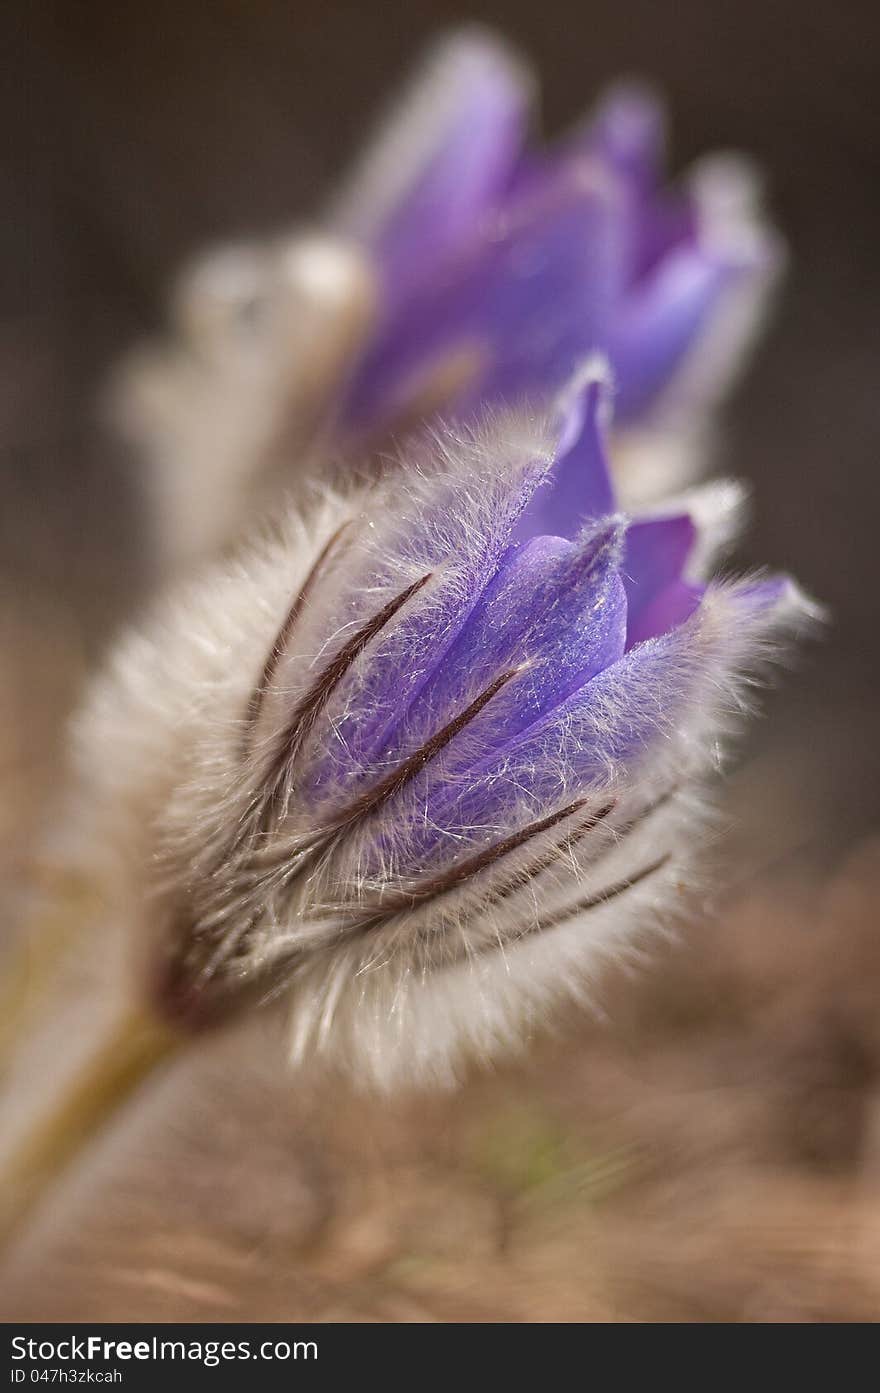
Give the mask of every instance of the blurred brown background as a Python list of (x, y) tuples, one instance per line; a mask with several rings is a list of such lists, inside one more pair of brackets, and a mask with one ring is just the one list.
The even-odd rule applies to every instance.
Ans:
[[(273, 1220), (248, 1213), (242, 1232), (260, 1231), (268, 1265), (203, 1274), (219, 1260), (207, 1239), (132, 1261), (131, 1291), (108, 1279), (105, 1295), (72, 1297), (60, 1265), (53, 1296), (24, 1298), (28, 1314), (342, 1315), (387, 1318), (548, 1317), (781, 1318), (880, 1315), (880, 1107), (877, 1017), (880, 767), (877, 721), (880, 639), (877, 617), (880, 248), (880, 18), (875, 4), (745, 0), (602, 0), (448, 4), (395, 0), (380, 5), (247, 0), (130, 5), (33, 1), (5, 7), (0, 25), (4, 74), (0, 339), (0, 558), (3, 638), (1, 864), (13, 882), (39, 829), (40, 792), (54, 784), (59, 722), (93, 656), (149, 583), (149, 554), (135, 472), (94, 426), (93, 397), (114, 355), (159, 322), (164, 287), (184, 259), (210, 241), (272, 230), (313, 214), (375, 111), (427, 37), (464, 18), (492, 23), (532, 55), (542, 81), (545, 129), (552, 134), (577, 115), (601, 84), (623, 72), (651, 78), (669, 97), (675, 167), (716, 146), (745, 149), (766, 169), (770, 205), (792, 248), (792, 268), (771, 331), (728, 413), (726, 465), (753, 485), (755, 521), (737, 561), (788, 568), (832, 610), (833, 626), (767, 704), (768, 718), (752, 732), (728, 798), (730, 890), (721, 911), (626, 1000), (612, 1026), (560, 1058), (551, 1054), (437, 1109), (377, 1124), (376, 1192), (351, 1200), (352, 1141), (318, 1132), (355, 1219), (334, 1254), (279, 1259)], [(604, 1209), (606, 1156), (642, 1159), (613, 1170), (611, 1210)], [(473, 1142), (472, 1123), (487, 1110), (501, 1129)], [(162, 1187), (150, 1180), (131, 1212), (147, 1214)], [(532, 1203), (550, 1187), (549, 1230)], [(510, 1235), (525, 1212), (523, 1246), (510, 1257)], [(161, 1272), (148, 1299), (137, 1273)], [(388, 1184), (397, 1164), (413, 1184)], [(112, 1234), (100, 1256), (113, 1269)], [(475, 1298), (489, 1280), (498, 1296)]]

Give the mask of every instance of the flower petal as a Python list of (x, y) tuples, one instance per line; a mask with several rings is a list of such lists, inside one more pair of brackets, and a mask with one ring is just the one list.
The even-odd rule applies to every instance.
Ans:
[(468, 234), (508, 181), (524, 141), (533, 85), (527, 68), (501, 41), (476, 27), (460, 31), (436, 48), (404, 98), (368, 150), (338, 200), (334, 221), (337, 230), (369, 245), (377, 255), (387, 297), (394, 302), (464, 234)]
[(620, 313), (607, 347), (619, 386), (617, 404), (620, 417), (628, 418), (642, 413), (671, 378), (697, 338), (716, 313), (723, 298), (751, 268), (708, 255), (693, 247), (674, 251), (632, 295)]
[(638, 644), (666, 633), (689, 619), (699, 606), (705, 592), (706, 587), (676, 579), (666, 586), (640, 609), (628, 625), (627, 636), (627, 650)]
[(442, 662), (497, 569), (519, 517), (552, 461), (554, 430), (543, 418), (499, 417), (488, 427), (422, 441), (423, 459), (411, 455), (407, 472), (393, 474), (368, 501), (366, 512), (353, 520), (351, 542), (337, 569), (322, 580), (319, 601), (304, 616), (276, 668), (261, 719), (262, 730), (274, 729), (328, 668), (347, 642), (391, 601), (424, 577), (425, 582), (353, 659), (326, 702), (320, 730), (303, 746), (297, 788), (313, 810), (325, 797), (334, 802), (362, 783), (404, 712)]
[(581, 135), (589, 151), (606, 161), (636, 189), (644, 193), (651, 193), (662, 174), (666, 140), (666, 125), (663, 105), (647, 86), (632, 82), (615, 84), (601, 95)]
[(559, 405), (561, 433), (556, 462), (551, 472), (536, 492), (521, 519), (516, 534), (519, 539), (542, 533), (571, 536), (589, 519), (610, 515), (617, 508), (606, 444), (607, 423), (610, 412), (610, 384), (608, 370), (602, 359), (592, 359), (561, 394)]
[(457, 778), (443, 760), (423, 775), (396, 810), (396, 827), (407, 832), (395, 839), (394, 856), (404, 865), (418, 866), (427, 857), (438, 864), (504, 834), (598, 789), (607, 791), (638, 776), (643, 760), (652, 760), (652, 778), (671, 785), (699, 774), (713, 760), (719, 703), (737, 706), (737, 682), (763, 658), (766, 643), (808, 614), (808, 608), (790, 585), (769, 583), (711, 587), (688, 622), (631, 649), (519, 734)]
[(623, 537), (623, 522), (610, 519), (572, 544), (555, 537), (537, 537), (512, 553), (489, 587), (404, 727), (408, 744), (420, 739), (442, 719), (442, 713), (461, 709), (502, 670), (521, 667), (514, 681), (475, 720), (458, 747), (489, 749), (500, 739), (508, 739), (561, 701), (571, 690), (621, 657), (626, 631), (626, 598), (618, 573)]
[(468, 246), (446, 262), (387, 320), (355, 376), (343, 415), (353, 424), (393, 416), (405, 408), (414, 383), (424, 376), (425, 366), (464, 349), (475, 349), (487, 365), (466, 399), (455, 404), (462, 414), (478, 403), (556, 392), (580, 361), (607, 338), (609, 319), (623, 276), (622, 248), (618, 230), (622, 210), (618, 186), (596, 165), (584, 163), (564, 169), (541, 191), (483, 222)]
[[(663, 630), (650, 627), (659, 622), (665, 610), (653, 608), (659, 595), (679, 584), (697, 538), (697, 529), (691, 514), (683, 513), (668, 517), (654, 518), (635, 523), (627, 530), (623, 570), (628, 602), (628, 628), (627, 647)], [(678, 604), (671, 593), (668, 597), (671, 613), (678, 613)], [(684, 602), (684, 595), (676, 592), (680, 601)], [(649, 611), (654, 618), (645, 621)]]

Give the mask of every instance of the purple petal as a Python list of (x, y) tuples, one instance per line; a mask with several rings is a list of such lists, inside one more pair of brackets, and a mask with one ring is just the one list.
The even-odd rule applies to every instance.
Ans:
[(691, 620), (636, 646), (523, 731), (470, 767), (466, 779), (444, 780), (439, 769), (424, 772), (420, 786), (412, 790), (409, 815), (400, 809), (401, 821), (410, 831), (396, 849), (402, 863), (453, 860), (465, 846), (483, 845), (525, 823), (632, 774), (646, 756), (665, 764), (671, 784), (685, 772), (687, 759), (708, 759), (697, 738), (706, 710), (730, 684), (740, 667), (754, 657), (755, 649), (787, 607), (803, 614), (803, 602), (790, 600), (791, 587), (775, 590), (752, 585), (708, 592)]
[[(482, 751), (510, 738), (623, 653), (626, 633), (626, 596), (618, 574), (624, 524), (612, 519), (573, 544), (554, 537), (539, 537), (512, 551), (472, 614), (453, 648), (416, 704), (405, 726), (404, 744), (417, 748), (430, 734), (475, 698), (500, 673), (527, 665), (468, 727), (461, 744), (469, 751), (478, 743)], [(454, 746), (444, 767), (456, 762)]]
[(590, 365), (581, 386), (576, 382), (561, 404), (562, 428), (556, 463), (544, 483), (535, 493), (517, 528), (516, 537), (520, 539), (543, 533), (571, 537), (587, 519), (605, 516), (615, 511), (616, 506), (606, 442), (607, 417), (610, 411), (610, 391), (605, 372)]
[(628, 284), (636, 284), (677, 246), (694, 238), (697, 228), (697, 215), (693, 199), (686, 194), (667, 193), (661, 186), (665, 156), (666, 136), (665, 112), (661, 101), (647, 88), (634, 83), (624, 83), (611, 88), (600, 100), (592, 116), (568, 141), (568, 149), (581, 148), (600, 160), (619, 177), (627, 194), (628, 209), (627, 238), (629, 267)]
[(591, 152), (604, 160), (634, 187), (644, 193), (652, 192), (662, 173), (665, 150), (665, 115), (662, 103), (647, 88), (634, 83), (621, 83), (609, 89), (600, 99), (580, 138)]
[(533, 88), (528, 71), (500, 41), (476, 28), (462, 31), (437, 48), (410, 91), (366, 155), (342, 197), (336, 219), (337, 230), (368, 244), (377, 255), (386, 295), (395, 301), (465, 234), (469, 232), (507, 184), (523, 144)]
[[(660, 594), (679, 583), (697, 538), (697, 529), (691, 516), (686, 513), (663, 518), (653, 518), (633, 524), (627, 531), (622, 570), (627, 593), (629, 621), (627, 647), (649, 636), (644, 624), (658, 621), (663, 611), (658, 608), (655, 621), (645, 619)], [(674, 608), (673, 598), (670, 594), (670, 604)], [(662, 628), (651, 633), (663, 632)]]
[(665, 587), (639, 610), (629, 623), (627, 633), (627, 650), (647, 640), (664, 634), (683, 623), (697, 610), (705, 592), (705, 587), (680, 580), (675, 580)]
[(405, 404), (408, 388), (428, 364), (461, 349), (475, 348), (488, 364), (469, 401), (459, 404), (462, 411), (479, 402), (555, 392), (582, 360), (607, 338), (611, 311), (623, 280), (622, 251), (618, 228), (622, 209), (615, 185), (595, 168), (585, 164), (566, 169), (527, 200), (522, 200), (484, 224), (467, 248), (447, 262), (390, 318), (360, 367), (350, 391), (346, 414), (356, 423), (392, 414)]
[(556, 538), (538, 538), (509, 554), (469, 616), (459, 614), (459, 630), (452, 642), (431, 630), (436, 618), (430, 611), (415, 617), (421, 624), (421, 652), (396, 634), (387, 665), (381, 652), (371, 658), (371, 672), (378, 656), (382, 670), (379, 683), (371, 682), (366, 693), (371, 719), (360, 723), (352, 716), (349, 693), (341, 693), (328, 713), (336, 738), (321, 753), (316, 769), (300, 778), (300, 791), (308, 787), (314, 798), (320, 785), (333, 787), (335, 804), (347, 802), (355, 790), (375, 782), (427, 744), (501, 678), (515, 677), (461, 730), (437, 765), (445, 771), (466, 767), (476, 747), (482, 754), (521, 730), (624, 651), (627, 601), (618, 573), (623, 525), (613, 522), (575, 545)]
[(620, 418), (630, 418), (646, 410), (669, 381), (717, 312), (723, 298), (739, 282), (753, 274), (755, 266), (742, 261), (707, 255), (695, 247), (679, 248), (661, 262), (653, 274), (634, 291), (619, 313), (607, 347), (618, 384), (617, 409)]
[(532, 192), (562, 167), (587, 160), (599, 164), (618, 179), (624, 188), (641, 203), (652, 195), (662, 174), (665, 146), (665, 115), (662, 104), (645, 86), (623, 83), (609, 89), (586, 118), (548, 147), (526, 153), (517, 166), (509, 191), (516, 196)]
[(499, 753), (474, 770), (472, 786), (456, 800), (456, 816), (463, 824), (502, 825), (510, 816), (516, 802), (526, 797), (531, 810), (551, 806), (564, 794), (577, 795), (596, 782), (609, 781), (617, 765), (630, 760), (684, 708), (689, 688), (689, 670), (678, 659), (688, 641), (680, 629), (626, 653), (616, 664), (600, 673)]
[[(547, 444), (537, 426), (521, 435), (515, 425), (508, 440), (502, 427), (495, 427), (491, 440), (462, 432), (445, 473), (425, 478), (422, 493), (389, 484), (372, 511), (373, 522), (362, 531), (353, 554), (322, 585), (322, 607), (297, 627), (298, 652), (319, 651), (323, 665), (329, 664), (344, 641), (419, 575), (431, 577), (348, 669), (324, 708), (327, 728), (306, 747), (300, 759), (300, 792), (316, 806), (328, 797), (337, 802), (362, 782), (408, 707), (444, 659), (499, 565), (520, 515), (551, 462), (540, 454)], [(277, 665), (275, 703), (290, 706), (295, 696), (294, 682), (303, 665), (294, 653)], [(314, 683), (317, 664), (305, 676)]]
[(454, 860), (463, 850), (480, 846), (599, 787), (608, 787), (623, 768), (658, 739), (662, 744), (679, 719), (688, 712), (695, 683), (706, 661), (689, 625), (637, 647), (588, 681), (524, 730), (471, 765), (464, 778), (440, 758), (392, 808), (397, 829), (408, 829), (392, 851), (403, 869)]

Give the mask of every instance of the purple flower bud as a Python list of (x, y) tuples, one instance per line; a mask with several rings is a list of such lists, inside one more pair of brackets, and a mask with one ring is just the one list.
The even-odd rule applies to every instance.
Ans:
[(777, 634), (809, 610), (790, 581), (718, 582), (707, 577), (709, 557), (725, 526), (730, 494), (718, 489), (633, 524), (617, 512), (603, 440), (608, 395), (602, 370), (594, 365), (546, 418), (501, 413), (421, 442), (403, 469), (359, 495), (322, 503), (308, 527), (293, 516), (278, 538), (213, 571), (165, 608), (150, 634), (129, 640), (95, 695), (81, 735), (82, 765), (107, 823), (104, 836), (121, 852), (125, 894), (142, 902), (163, 936), (155, 989), (161, 1010), (193, 1027), (224, 1016), (252, 996), (289, 996), (295, 1059), (322, 1054), (377, 1082), (450, 1080), (468, 1051), (484, 1057), (514, 1044), (561, 999), (583, 997), (598, 965), (666, 912), (686, 876), (701, 815), (700, 790), (747, 677)]
[(442, 395), (461, 369), (453, 404), (462, 413), (483, 402), (543, 396), (559, 387), (584, 357), (598, 349), (609, 356), (617, 387), (617, 419), (634, 420), (683, 394), (690, 409), (705, 409), (731, 377), (781, 257), (779, 242), (759, 218), (751, 183), (738, 163), (715, 160), (676, 190), (663, 185), (664, 122), (657, 101), (643, 89), (621, 86), (605, 96), (590, 120), (545, 152), (530, 149), (526, 139), (533, 84), (529, 72), (498, 40), (479, 30), (463, 30), (441, 45), (364, 158), (335, 206), (334, 227), (369, 250), (379, 279), (379, 318), (352, 380), (342, 418), (350, 425), (375, 427)]
[(780, 243), (763, 218), (752, 173), (731, 155), (705, 160), (676, 187), (663, 183), (664, 121), (655, 97), (631, 85), (611, 90), (585, 122), (546, 150), (527, 143), (534, 81), (526, 68), (498, 39), (469, 28), (443, 42), (352, 175), (317, 230), (223, 250), (199, 262), (183, 279), (173, 300), (173, 340), (134, 353), (117, 374), (109, 405), (116, 426), (148, 463), (166, 561), (172, 566), (215, 551), (236, 537), (256, 513), (270, 510), (292, 480), (332, 460), (343, 476), (365, 449), (437, 417), (473, 420), (485, 405), (545, 405), (581, 362), (598, 351), (610, 361), (622, 449), (616, 461), (623, 501), (630, 506), (683, 486), (708, 466), (711, 412), (750, 343), (783, 258)]

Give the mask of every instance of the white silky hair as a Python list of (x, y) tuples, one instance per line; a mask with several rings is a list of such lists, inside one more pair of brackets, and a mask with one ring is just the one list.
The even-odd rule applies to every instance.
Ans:
[(109, 425), (135, 455), (152, 512), (155, 546), (163, 575), (181, 575), (237, 538), (268, 503), (274, 503), (306, 468), (332, 418), (336, 398), (371, 323), (376, 295), (372, 272), (358, 247), (332, 236), (303, 228), (279, 238), (233, 244), (208, 251), (182, 274), (171, 297), (170, 333), (162, 340), (137, 346), (116, 369), (105, 390), (104, 413)]
[[(280, 527), (165, 598), (143, 630), (124, 638), (79, 719), (76, 742), (83, 839), (104, 850), (119, 897), (137, 905), (141, 952), (161, 951), (163, 934), (203, 928), (235, 941), (234, 970), (240, 980), (257, 979), (290, 1002), (290, 1055), (297, 1065), (320, 1059), (378, 1088), (454, 1083), (470, 1058), (487, 1060), (520, 1047), (565, 1001), (588, 1002), (602, 962), (630, 951), (665, 922), (689, 879), (707, 810), (702, 787), (748, 698), (749, 684), (792, 623), (810, 611), (793, 586), (774, 608), (743, 607), (738, 583), (714, 586), (693, 618), (675, 632), (664, 656), (675, 701), (625, 671), (584, 714), (549, 723), (540, 758), (547, 761), (554, 793), (539, 811), (527, 796), (509, 798), (501, 827), (461, 830), (460, 843), (414, 873), (397, 849), (419, 811), (402, 798), (328, 840), (306, 875), (291, 883), (285, 868), (316, 833), (298, 799), (296, 768), (285, 770), (282, 812), (258, 834), (236, 847), (235, 836), (264, 798), (270, 756), (287, 719), (359, 626), (431, 565), (437, 574), (412, 607), (429, 636), (447, 598), (465, 583), (465, 571), (520, 481), (552, 460), (553, 431), (542, 417), (502, 413), (480, 428), (435, 434), (422, 453), (380, 485), (346, 498), (324, 495), (305, 518), (290, 509)], [(624, 714), (649, 732), (634, 757), (603, 757), (588, 787), (572, 785), (570, 752), (602, 741)], [(351, 702), (366, 691), (374, 662), (411, 660), (405, 610), (352, 661), (346, 672)], [(459, 881), (447, 875), (458, 855), (474, 857), (507, 838), (507, 850)], [(419, 878), (435, 873), (441, 889), (419, 899)], [(289, 635), (284, 630), (294, 595), (307, 594)], [(392, 879), (376, 884), (376, 838)], [(320, 743), (334, 734), (319, 715), (309, 737)], [(729, 513), (704, 508), (704, 530)]]

